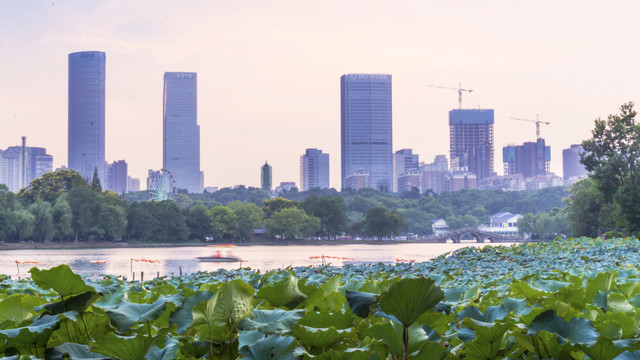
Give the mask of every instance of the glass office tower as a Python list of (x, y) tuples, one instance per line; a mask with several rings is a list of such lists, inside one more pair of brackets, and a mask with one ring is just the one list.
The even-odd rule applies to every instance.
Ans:
[(69, 53), (68, 86), (68, 167), (77, 171), (89, 182), (91, 181), (96, 168), (102, 187), (106, 187), (105, 166), (105, 65), (106, 57), (104, 52), (93, 51)]
[(329, 154), (323, 153), (323, 151), (315, 148), (309, 148), (311, 149), (306, 149), (305, 154), (301, 155), (300, 160), (300, 177), (301, 191), (306, 191), (313, 188), (329, 188), (330, 171), (329, 170)]
[(362, 170), (369, 173), (369, 187), (385, 191), (391, 191), (393, 184), (392, 133), (392, 104), (391, 75), (365, 74), (349, 74), (341, 76), (341, 146), (342, 188), (345, 188), (345, 179), (350, 175)]
[(163, 168), (169, 170), (173, 176), (178, 189), (186, 189), (191, 193), (203, 193), (203, 185), (201, 180), (200, 163), (200, 129), (197, 123), (197, 73), (167, 72), (164, 75), (163, 118)]

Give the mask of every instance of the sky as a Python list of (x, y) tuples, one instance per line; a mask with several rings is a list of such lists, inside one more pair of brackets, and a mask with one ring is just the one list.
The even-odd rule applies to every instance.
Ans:
[(93, 50), (106, 52), (106, 161), (127, 160), (130, 175), (145, 182), (147, 170), (162, 168), (162, 84), (164, 71), (198, 72), (198, 122), (201, 128), (201, 168), (205, 174), (205, 186), (260, 185), (260, 166), (267, 160), (273, 167), (273, 185), (286, 181), (300, 182), (300, 156), (306, 148), (318, 148), (330, 154), (331, 186), (340, 187), (340, 75), (351, 73), (392, 74), (393, 108), (393, 149), (412, 148), (426, 163), (449, 150), (448, 110), (458, 107), (458, 91), (429, 87), (434, 85), (472, 89), (472, 93), (463, 93), (463, 108), (495, 108), (495, 171), (502, 174), (502, 146), (535, 140), (535, 124), (514, 120), (510, 117), (545, 120), (552, 124), (541, 126), (541, 134), (551, 148), (551, 171), (562, 175), (562, 150), (590, 137), (594, 120), (616, 113), (624, 102), (637, 102), (640, 79), (640, 29), (637, 25), (638, 1), (545, 0), (533, 2), (485, 0), (433, 1), (429, 0), (385, 1), (372, 0), (278, 1), (139, 1), (22, 1), (0, 0), (0, 149), (20, 144), (20, 136), (27, 136), (27, 146), (45, 147), (54, 158), (54, 168), (67, 164), (67, 129), (68, 53)]

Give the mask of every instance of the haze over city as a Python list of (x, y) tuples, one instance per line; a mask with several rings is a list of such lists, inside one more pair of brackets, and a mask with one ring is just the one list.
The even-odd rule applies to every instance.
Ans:
[(463, 94), (463, 108), (495, 108), (495, 170), (501, 174), (501, 147), (535, 140), (535, 124), (510, 120), (511, 116), (552, 122), (541, 127), (542, 136), (551, 147), (551, 171), (562, 175), (562, 150), (589, 137), (595, 118), (617, 112), (622, 102), (637, 101), (638, 65), (640, 54), (635, 46), (640, 38), (635, 22), (640, 5), (632, 1), (598, 2), (539, 2), (531, 6), (496, 1), (404, 2), (363, 1), (307, 3), (290, 1), (274, 2), (152, 2), (66, 2), (0, 2), (0, 115), (3, 125), (0, 135), (0, 148), (19, 144), (21, 136), (27, 136), (27, 145), (45, 147), (54, 158), (54, 169), (67, 163), (67, 122), (68, 56), (71, 52), (94, 50), (106, 52), (106, 160), (127, 160), (130, 175), (145, 179), (147, 170), (162, 168), (162, 106), (163, 74), (168, 71), (198, 72), (198, 122), (201, 128), (201, 167), (205, 175), (205, 186), (259, 185), (260, 166), (267, 160), (273, 167), (273, 183), (300, 180), (299, 157), (306, 148), (316, 147), (331, 155), (331, 187), (340, 188), (340, 75), (350, 73), (392, 74), (393, 108), (393, 150), (412, 148), (422, 161), (431, 162), (436, 154), (449, 154), (448, 111), (458, 107), (457, 92), (427, 86), (461, 86), (475, 91)]

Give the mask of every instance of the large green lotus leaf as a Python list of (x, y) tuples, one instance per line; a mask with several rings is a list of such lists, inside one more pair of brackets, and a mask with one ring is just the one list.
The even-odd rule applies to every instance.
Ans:
[(162, 315), (167, 307), (168, 301), (164, 298), (160, 298), (152, 304), (144, 304), (132, 303), (125, 301), (121, 301), (115, 309), (107, 309), (106, 312), (112, 325), (116, 327), (121, 332), (125, 332), (129, 330), (131, 326), (139, 322), (144, 322), (156, 320)]
[[(435, 312), (433, 311), (431, 312), (427, 312), (420, 316), (417, 321), (418, 324), (426, 324), (430, 328), (434, 330), (440, 334), (446, 333), (450, 328), (451, 324), (454, 320), (454, 314), (447, 315), (446, 313)], [(429, 341), (435, 341), (430, 336)]]
[(346, 294), (346, 298), (352, 312), (354, 314), (360, 317), (365, 318), (369, 315), (371, 311), (371, 307), (377, 299), (378, 295), (371, 293), (366, 292), (356, 291), (347, 290)]
[(386, 313), (395, 316), (403, 325), (407, 327), (414, 323), (420, 315), (434, 307), (438, 302), (444, 298), (444, 294), (440, 288), (435, 284), (433, 279), (427, 278), (404, 278), (389, 288), (389, 290), (380, 296), (379, 302), (382, 310)]
[(620, 312), (626, 314), (632, 314), (635, 310), (634, 306), (629, 303), (623, 294), (615, 292), (610, 292), (607, 296), (607, 307), (609, 311), (616, 312)]
[(99, 353), (122, 360), (143, 360), (148, 352), (151, 346), (156, 339), (138, 334), (131, 336), (120, 336), (110, 332), (104, 339), (94, 344), (92, 350)]
[(640, 350), (637, 350), (632, 352), (630, 351), (625, 351), (615, 358), (615, 360), (640, 360)]
[(220, 346), (216, 344), (211, 344), (207, 341), (186, 341), (182, 346), (179, 351), (180, 355), (182, 355), (177, 358), (192, 358), (199, 359), (204, 358), (210, 351), (211, 346), (216, 348)]
[(5, 338), (8, 346), (19, 347), (42, 346), (46, 345), (51, 335), (60, 325), (60, 315), (50, 316), (52, 315), (44, 315), (29, 325), (22, 327), (4, 330), (0, 330), (0, 339)]
[(616, 340), (621, 339), (623, 334), (622, 325), (620, 322), (608, 320), (606, 320), (599, 323), (593, 324), (600, 335), (612, 340)]
[(587, 279), (586, 286), (585, 285), (586, 292), (585, 299), (587, 302), (591, 302), (595, 294), (599, 291), (607, 292), (612, 289), (615, 285), (618, 272), (616, 271), (611, 271), (609, 272), (599, 272), (595, 277)]
[(326, 328), (333, 326), (337, 329), (346, 329), (354, 326), (353, 315), (351, 312), (339, 313), (335, 313), (311, 311), (307, 311), (303, 319), (298, 323), (301, 325), (318, 328)]
[(159, 348), (158, 346), (154, 345), (151, 346), (146, 354), (145, 359), (150, 360), (169, 360), (176, 359), (178, 351), (180, 347), (179, 341), (168, 336), (165, 340), (165, 344), (163, 348)]
[(286, 307), (290, 309), (294, 308), (308, 297), (300, 291), (297, 285), (298, 279), (290, 275), (289, 276), (275, 283), (262, 286), (257, 294), (257, 299), (264, 299), (276, 307)]
[(238, 341), (238, 348), (240, 349), (246, 345), (250, 345), (256, 342), (265, 338), (265, 334), (257, 330), (253, 330), (249, 331), (241, 331), (239, 332)]
[(516, 299), (508, 297), (505, 297), (502, 303), (505, 307), (509, 313), (514, 312), (519, 315), (528, 314), (532, 308), (528, 304), (527, 299)]
[(269, 360), (274, 359), (289, 360), (293, 360), (297, 358), (293, 355), (293, 349), (296, 345), (296, 339), (290, 336), (282, 336), (274, 334), (257, 341), (251, 345), (245, 346), (240, 349), (240, 354), (242, 354), (244, 358), (254, 360)]
[(214, 297), (193, 308), (193, 320), (191, 327), (200, 334), (202, 338), (215, 340), (220, 342), (229, 340), (234, 334), (235, 328), (240, 321), (250, 316), (253, 310), (253, 298), (254, 290), (250, 285), (239, 279), (235, 279), (223, 285)]
[(630, 282), (619, 284), (618, 285), (618, 290), (628, 299), (629, 299), (640, 293), (640, 281), (632, 281), (634, 282)]
[(475, 320), (470, 318), (466, 318), (463, 323), (474, 331), (475, 335), (476, 348), (483, 356), (490, 358), (494, 358), (497, 353), (505, 344), (506, 337), (509, 330), (515, 325), (508, 323), (489, 323)]
[(536, 354), (542, 359), (572, 359), (571, 353), (574, 349), (568, 343), (560, 344), (558, 335), (544, 330), (542, 330), (534, 335), (531, 339), (535, 354)]
[(531, 284), (536, 288), (544, 291), (553, 293), (558, 291), (561, 289), (570, 285), (568, 282), (562, 282), (555, 280), (549, 280), (537, 279)]
[(85, 292), (95, 292), (94, 288), (85, 283), (81, 276), (73, 272), (68, 265), (63, 264), (56, 267), (51, 268), (47, 270), (41, 270), (35, 267), (30, 269), (29, 272), (33, 281), (39, 286), (44, 289), (52, 289), (58, 293), (63, 298)]
[(56, 343), (60, 344), (65, 343), (76, 343), (87, 344), (101, 340), (108, 333), (113, 331), (110, 325), (108, 317), (103, 314), (98, 314), (91, 312), (86, 312), (79, 315), (79, 317), (70, 328), (76, 330), (74, 331), (68, 332), (66, 326), (62, 326), (53, 332), (51, 339), (51, 343)]
[(593, 297), (592, 304), (606, 310), (608, 309), (607, 304), (607, 292), (601, 291), (599, 291), (595, 293)]
[(495, 321), (504, 319), (507, 315), (507, 309), (502, 305), (497, 306), (491, 306), (486, 309), (483, 314), (478, 307), (474, 306), (469, 306), (460, 311), (456, 316), (457, 319), (463, 319), (468, 317), (480, 321), (490, 323)]
[(19, 326), (22, 322), (31, 318), (37, 314), (31, 309), (46, 302), (44, 299), (30, 295), (26, 295), (14, 294), (4, 299), (0, 300), (0, 324), (7, 321), (6, 325), (12, 327)]
[(43, 309), (48, 313), (52, 315), (60, 314), (67, 311), (77, 311), (78, 313), (82, 313), (98, 299), (101, 295), (94, 292), (85, 292), (78, 295), (71, 296), (61, 301), (45, 304), (34, 308), (35, 311), (39, 311)]
[(301, 319), (304, 314), (305, 310), (298, 310), (286, 311), (281, 309), (267, 310), (256, 310), (253, 311), (251, 318), (243, 319), (238, 325), (239, 330), (257, 330), (265, 334), (272, 334), (278, 332), (287, 332), (292, 330), (294, 325)]
[(343, 309), (345, 304), (347, 301), (344, 295), (338, 292), (325, 293), (322, 291), (317, 291), (312, 295), (308, 298), (305, 308), (312, 310), (320, 311), (337, 312)]
[[(388, 347), (390, 352), (396, 356), (402, 356), (403, 352), (403, 346), (402, 342), (403, 332), (403, 326), (399, 323), (392, 321), (386, 321), (383, 323), (379, 323), (372, 326), (368, 331), (373, 337), (384, 342)], [(408, 353), (412, 353), (420, 350), (421, 346), (428, 341), (426, 332), (417, 324), (408, 327)]]
[(520, 295), (526, 298), (530, 302), (535, 302), (539, 299), (549, 295), (544, 292), (534, 288), (524, 281), (520, 280), (516, 280), (510, 284), (511, 290), (511, 295), (516, 295), (514, 296)]
[(599, 337), (597, 341), (593, 344), (578, 344), (577, 348), (584, 352), (590, 359), (597, 360), (610, 360), (615, 358), (626, 350), (630, 350), (630, 347), (623, 348), (619, 348), (615, 346), (613, 342), (609, 339), (603, 337)]
[(182, 305), (178, 309), (171, 313), (169, 320), (169, 324), (176, 324), (178, 334), (183, 334), (185, 330), (186, 330), (193, 321), (193, 317), (192, 313), (193, 307), (198, 305), (205, 301), (209, 300), (213, 295), (212, 293), (208, 292), (202, 292), (198, 291), (193, 294), (185, 299)]
[(318, 328), (296, 325), (293, 332), (295, 337), (304, 344), (311, 347), (319, 349), (323, 349), (344, 339), (353, 336), (353, 329), (338, 330), (334, 327), (324, 328)]
[(445, 290), (445, 296), (443, 300), (443, 301), (448, 303), (455, 304), (459, 303), (462, 299), (462, 297), (465, 293), (466, 287), (462, 286), (458, 287), (456, 287), (450, 288)]
[(447, 358), (448, 354), (447, 349), (441, 344), (429, 341), (421, 348), (418, 354), (411, 359), (424, 360), (443, 360)]
[(565, 320), (558, 316), (554, 310), (547, 310), (536, 317), (531, 323), (528, 330), (530, 334), (535, 334), (541, 330), (545, 330), (551, 333), (554, 333), (563, 338), (577, 343), (585, 343), (594, 342), (598, 339), (598, 334), (590, 320), (574, 317), (567, 323)]
[[(607, 337), (612, 340), (616, 340), (620, 338), (631, 338), (636, 337), (640, 328), (640, 315), (636, 313), (629, 315), (619, 312), (606, 312), (604, 313), (600, 313), (595, 322), (594, 320), (594, 325), (600, 334)], [(609, 323), (617, 324), (621, 328), (622, 334), (620, 337), (610, 336), (606, 334), (607, 330), (601, 332), (598, 325), (604, 325)], [(615, 328), (611, 327), (610, 331)]]
[(98, 353), (91, 352), (88, 345), (81, 344), (75, 343), (64, 343), (55, 347), (48, 349), (45, 354), (45, 358), (48, 360), (54, 360), (77, 359), (81, 360), (84, 359), (102, 359), (106, 360), (110, 358)]

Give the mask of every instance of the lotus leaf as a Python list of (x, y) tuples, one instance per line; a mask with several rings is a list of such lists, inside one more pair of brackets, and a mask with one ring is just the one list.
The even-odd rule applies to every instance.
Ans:
[(159, 346), (153, 345), (151, 346), (144, 359), (151, 360), (169, 360), (176, 359), (179, 348), (179, 341), (168, 336), (165, 340), (165, 346), (162, 348), (157, 347)]
[[(386, 321), (383, 323), (375, 324), (369, 329), (369, 333), (375, 338), (385, 343), (389, 349), (390, 352), (396, 356), (402, 356), (403, 352), (403, 345), (402, 340), (403, 330), (403, 326), (399, 323), (391, 321)], [(408, 352), (413, 353), (419, 351), (423, 344), (424, 344), (428, 341), (426, 332), (417, 324), (408, 327)]]
[(118, 304), (117, 308), (110, 310), (106, 310), (106, 313), (109, 317), (111, 324), (117, 328), (121, 332), (125, 332), (129, 330), (131, 326), (139, 322), (144, 322), (156, 320), (163, 314), (166, 309), (168, 301), (164, 298), (160, 298), (155, 302), (151, 304), (145, 304), (131, 303), (123, 300)]
[(239, 330), (257, 330), (265, 334), (272, 334), (278, 332), (288, 332), (292, 330), (294, 325), (301, 319), (304, 314), (305, 310), (299, 310), (285, 311), (280, 309), (268, 310), (256, 310), (253, 311), (251, 318), (243, 319), (238, 325)]
[(290, 309), (294, 308), (308, 297), (300, 291), (297, 285), (298, 279), (290, 275), (275, 283), (266, 285), (261, 287), (257, 294), (257, 299), (264, 299), (268, 301), (273, 305), (278, 307), (280, 306), (284, 306)]
[(381, 295), (379, 301), (381, 309), (386, 313), (395, 316), (406, 328), (414, 323), (420, 315), (433, 308), (444, 296), (442, 290), (435, 284), (433, 279), (427, 278), (405, 278), (390, 287), (388, 291)]
[(334, 327), (324, 328), (317, 328), (300, 325), (295, 325), (293, 333), (298, 340), (309, 347), (316, 349), (324, 349), (344, 339), (353, 335), (353, 329), (338, 330)]
[(585, 343), (594, 342), (598, 339), (598, 334), (590, 320), (574, 317), (567, 323), (565, 320), (558, 316), (554, 310), (547, 310), (536, 317), (529, 326), (529, 334), (535, 334), (542, 330), (557, 334), (562, 339), (565, 341), (569, 340), (578, 343)]
[(68, 358), (73, 359), (101, 359), (106, 360), (111, 359), (104, 355), (96, 353), (90, 351), (90, 349), (88, 345), (79, 344), (75, 343), (64, 343), (55, 347), (48, 349), (45, 354), (45, 358), (48, 360), (63, 360)]
[(296, 344), (295, 338), (288, 336), (282, 336), (273, 334), (263, 339), (257, 341), (251, 345), (246, 345), (240, 349), (240, 352), (245, 358), (255, 360), (269, 360), (273, 359), (292, 360), (296, 359), (292, 351)]
[(54, 315), (62, 313), (68, 311), (77, 311), (78, 313), (82, 313), (98, 299), (100, 295), (94, 292), (85, 292), (78, 295), (71, 296), (61, 301), (52, 303), (45, 304), (34, 308), (35, 311), (46, 310), (48, 314)]
[(32, 346), (41, 347), (46, 345), (52, 333), (59, 327), (61, 319), (59, 315), (52, 316), (50, 315), (43, 315), (28, 326), (26, 326), (12, 329), (0, 330), (0, 339), (5, 338), (9, 346), (22, 347), (27, 347)]
[(371, 311), (371, 307), (378, 297), (378, 295), (366, 292), (356, 291), (347, 290), (346, 294), (346, 298), (349, 305), (351, 309), (352, 313), (360, 317), (365, 318), (369, 315)]
[(180, 335), (186, 330), (193, 321), (193, 317), (192, 313), (193, 307), (198, 305), (205, 301), (210, 299), (213, 295), (212, 293), (208, 292), (201, 292), (197, 291), (193, 295), (186, 298), (181, 306), (170, 315), (169, 322), (171, 324), (177, 324), (177, 331)]
[(94, 288), (90, 286), (83, 280), (81, 276), (74, 273), (73, 272), (68, 265), (63, 264), (47, 270), (41, 270), (34, 267), (29, 270), (32, 280), (39, 286), (44, 289), (52, 289), (58, 293), (63, 298), (85, 292), (95, 292)]
[(99, 353), (122, 360), (142, 360), (144, 359), (156, 338), (141, 336), (143, 335), (138, 334), (131, 336), (120, 336), (113, 333), (108, 333), (104, 339), (94, 344), (93, 350)]

